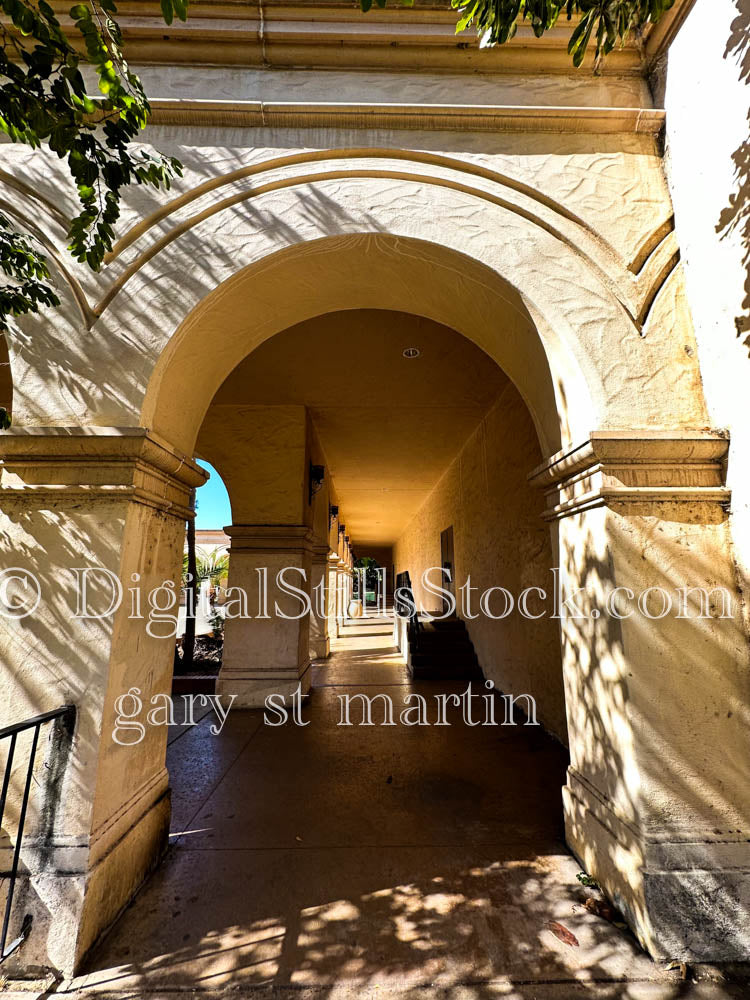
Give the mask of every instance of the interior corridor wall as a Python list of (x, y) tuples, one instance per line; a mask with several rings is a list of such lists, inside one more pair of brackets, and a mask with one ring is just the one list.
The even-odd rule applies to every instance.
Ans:
[[(396, 572), (410, 571), (416, 601), (423, 610), (438, 610), (440, 601), (421, 584), (424, 571), (441, 565), (440, 532), (452, 525), (454, 534), (454, 555), (459, 617), (464, 617), (485, 677), (493, 680), (498, 690), (515, 695), (530, 693), (536, 700), (539, 721), (565, 743), (567, 736), (558, 626), (550, 616), (551, 606), (532, 596), (527, 604), (531, 613), (546, 612), (539, 620), (525, 619), (516, 606), (507, 617), (494, 619), (480, 612), (478, 596), (491, 587), (504, 587), (516, 599), (526, 587), (539, 587), (551, 595), (553, 562), (549, 526), (541, 519), (545, 498), (527, 484), (527, 473), (543, 459), (529, 412), (516, 389), (509, 382), (396, 543), (393, 554)], [(462, 609), (459, 588), (470, 578), (473, 606)], [(489, 601), (489, 609), (495, 616), (503, 613), (506, 599), (497, 593)], [(464, 611), (479, 616), (469, 620)], [(430, 577), (439, 583), (436, 570)]]

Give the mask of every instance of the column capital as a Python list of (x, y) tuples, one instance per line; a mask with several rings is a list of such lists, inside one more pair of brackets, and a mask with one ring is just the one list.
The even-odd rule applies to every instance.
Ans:
[(303, 525), (257, 525), (234, 524), (223, 528), (231, 540), (230, 551), (245, 550), (274, 552), (285, 551), (314, 551), (314, 536), (311, 529)]
[(729, 446), (729, 433), (713, 430), (623, 430), (592, 432), (588, 440), (576, 447), (565, 449), (553, 455), (527, 476), (531, 484), (546, 492), (548, 509), (543, 515), (546, 520), (556, 520), (594, 507), (609, 506), (623, 513), (644, 513), (645, 505), (709, 503), (725, 509), (731, 498), (731, 491), (725, 487), (725, 460)]
[(327, 543), (314, 543), (312, 546), (312, 558), (313, 564), (322, 565), (326, 565), (328, 562), (330, 549)]
[(154, 507), (184, 520), (194, 516), (188, 505), (190, 491), (204, 483), (209, 476), (192, 458), (173, 449), (169, 443), (146, 428), (130, 427), (37, 427), (13, 429), (0, 434), (0, 502), (5, 509), (17, 502), (27, 508), (48, 509), (51, 504), (60, 505), (128, 500)]

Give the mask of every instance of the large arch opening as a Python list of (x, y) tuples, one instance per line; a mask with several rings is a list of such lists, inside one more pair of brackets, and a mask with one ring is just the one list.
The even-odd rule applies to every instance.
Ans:
[[(343, 755), (332, 738), (316, 748), (304, 712), (316, 712), (317, 663), (329, 652), (347, 654), (327, 683), (363, 694), (396, 675), (395, 690), (413, 683), (387, 621), (368, 638), (347, 618), (355, 545), (389, 547), (393, 568), (415, 576), (431, 562), (467, 573), (481, 562), (486, 583), (534, 592), (536, 563), (560, 564), (560, 582), (582, 590), (588, 611), (560, 624), (571, 761), (565, 793), (565, 837), (582, 864), (605, 887), (652, 954), (680, 954), (680, 920), (664, 909), (681, 876), (652, 867), (667, 808), (713, 830), (724, 807), (701, 792), (708, 784), (725, 789), (722, 752), (729, 740), (717, 721), (703, 719), (714, 745), (713, 775), (688, 790), (683, 762), (695, 759), (679, 700), (666, 696), (680, 680), (659, 670), (665, 697), (652, 698), (655, 668), (672, 663), (677, 646), (692, 650), (691, 668), (707, 691), (718, 672), (739, 682), (731, 635), (716, 659), (689, 635), (705, 635), (706, 626), (672, 620), (657, 634), (616, 615), (599, 621), (598, 608), (614, 588), (634, 592), (650, 580), (642, 552), (656, 549), (659, 566), (674, 567), (673, 554), (725, 552), (721, 436), (684, 426), (665, 430), (653, 385), (629, 430), (618, 418), (644, 381), (589, 348), (603, 313), (577, 298), (554, 330), (553, 283), (540, 290), (521, 267), (508, 264), (510, 239), (498, 257), (478, 251), (477, 259), (502, 259), (515, 283), (465, 252), (405, 236), (357, 233), (302, 243), (262, 258), (212, 289), (170, 336), (168, 312), (145, 350), (135, 399), (122, 426), (34, 428), (9, 440), (10, 470), (24, 481), (12, 500), (25, 519), (23, 504), (36, 498), (35, 551), (53, 551), (61, 536), (97, 542), (85, 558), (101, 563), (127, 586), (138, 578), (147, 586), (178, 577), (188, 497), (202, 477), (192, 458), (206, 448), (234, 491), (230, 575), (240, 585), (257, 582), (258, 570), (301, 566), (313, 582), (344, 581), (317, 617), (289, 625), (258, 618), (227, 631), (218, 694), (232, 694), (255, 715), (237, 711), (216, 736), (207, 725), (178, 736), (187, 772), (173, 800), (184, 880), (211, 879), (211, 891), (187, 896), (193, 907), (212, 895), (217, 880), (240, 888), (201, 914), (199, 940), (175, 939), (181, 912), (157, 905), (158, 925), (145, 941), (124, 924), (108, 941), (120, 942), (106, 961), (174, 971), (175, 952), (213, 978), (222, 964), (268, 978), (310, 983), (348, 969), (370, 981), (367, 952), (341, 945), (384, 924), (396, 928), (388, 972), (463, 982), (457, 947), (502, 935), (472, 920), (474, 886), (494, 913), (518, 897), (555, 920), (543, 898), (568, 907), (578, 865), (555, 835), (565, 753), (546, 736), (533, 753), (553, 763), (527, 779), (533, 729), (521, 726), (522, 753), (510, 753), (511, 737), (497, 737), (511, 757), (513, 784), (504, 788), (491, 727), (464, 725), (474, 744), (449, 750), (448, 722), (424, 726), (425, 743), (409, 738), (408, 753), (392, 752), (387, 726), (356, 727)], [(80, 730), (93, 749), (73, 829), (89, 847), (75, 944), (65, 952), (66, 968), (74, 965), (116, 917), (159, 859), (169, 820), (166, 738), (156, 724), (129, 747), (110, 742), (122, 693), (137, 686), (145, 699), (169, 690), (173, 649), (124, 612), (100, 631), (33, 624), (53, 671), (59, 635), (85, 638), (77, 683), (95, 685), (100, 697)], [(289, 334), (369, 310), (407, 318), (410, 349), (426, 329), (465, 346), (445, 356), (452, 381), (439, 399), (469, 385), (471, 407), (444, 406), (429, 435), (398, 434), (396, 383), (387, 383), (390, 437), (398, 438), (401, 478), (424, 472), (415, 506), (393, 505), (366, 485), (363, 500), (346, 480), (376, 467), (375, 485), (394, 472), (372, 449), (364, 468), (354, 469), (329, 445), (315, 399), (292, 395), (276, 364), (274, 397), (261, 402), (259, 377), (241, 369)], [(548, 729), (563, 735), (559, 675), (546, 669), (553, 642), (544, 639), (530, 667), (530, 633), (552, 637), (549, 620), (538, 627), (533, 592), (529, 620), (511, 624), (503, 614), (460, 620), (482, 669), (514, 694), (530, 678)], [(352, 850), (350, 863), (321, 889), (303, 856), (288, 859), (305, 891), (288, 890), (283, 910), (267, 908), (282, 879), (269, 854), (241, 877), (222, 861), (214, 871), (205, 859), (219, 821), (200, 795), (212, 774), (227, 849), (254, 852)], [(257, 759), (269, 731), (262, 710), (269, 692), (289, 698), (306, 697), (286, 750)], [(365, 447), (348, 429), (369, 430), (350, 408), (333, 420), (330, 438)], [(368, 852), (411, 848), (429, 860), (425, 868), (392, 856), (386, 876)], [(225, 434), (209, 434), (216, 406), (253, 413)], [(167, 866), (140, 898), (178, 897)], [(526, 478), (540, 458), (533, 481), (548, 493), (549, 538), (537, 519), (543, 503)], [(323, 355), (339, 378), (347, 357), (330, 345)], [(391, 342), (389, 359), (417, 366), (430, 355), (403, 358)], [(449, 931), (449, 947), (432, 947), (440, 927)], [(64, 536), (56, 516), (65, 486)], [(669, 847), (680, 864), (688, 856), (677, 841)], [(614, 383), (618, 406), (606, 409), (607, 392)], [(473, 352), (493, 368), (466, 365)], [(352, 519), (335, 492), (337, 477)], [(650, 750), (673, 746), (671, 759)], [(406, 214), (403, 226), (425, 231)], [(368, 354), (359, 367), (377, 370)], [(13, 649), (19, 663), (29, 643)]]
[[(516, 376), (528, 375), (527, 394), (538, 403), (535, 420), (516, 386), (485, 349), (448, 325), (412, 311), (363, 308), (319, 312), (268, 337), (231, 368), (202, 412), (194, 451), (215, 468), (228, 488), (232, 514), (229, 584), (243, 583), (263, 566), (307, 564), (313, 589), (316, 553), (325, 550), (323, 574), (350, 572), (352, 555), (374, 549), (389, 554), (395, 573), (410, 572), (420, 612), (438, 612), (424, 577), (445, 564), (440, 537), (451, 528), (453, 593), (473, 584), (474, 615), (461, 607), (448, 619), (460, 623), (481, 673), (444, 672), (425, 677), (409, 667), (410, 650), (396, 648), (392, 619), (352, 619), (335, 606), (328, 620), (328, 649), (309, 653), (314, 633), (263, 621), (225, 621), (225, 654), (233, 641), (225, 694), (266, 656), (288, 656), (289, 673), (273, 677), (308, 695), (295, 724), (292, 696), (286, 726), (262, 707), (272, 687), (263, 681), (255, 708), (233, 714), (223, 735), (237, 757), (228, 771), (222, 751), (209, 751), (208, 722), (172, 742), (169, 757), (174, 799), (172, 835), (202, 867), (192, 898), (202, 904), (208, 881), (221, 882), (212, 847), (239, 850), (252, 863), (236, 865), (232, 879), (257, 885), (256, 851), (283, 852), (310, 844), (318, 859), (297, 858), (292, 896), (278, 886), (287, 858), (265, 861), (270, 880), (230, 933), (248, 936), (244, 978), (251, 984), (287, 974), (314, 983), (341, 976), (353, 961), (366, 979), (378, 968), (423, 980), (438, 965), (455, 981), (468, 974), (464, 921), (485, 891), (552, 894), (572, 880), (577, 863), (563, 847), (560, 791), (567, 763), (565, 711), (557, 624), (501, 614), (490, 598), (483, 612), (476, 595), (499, 587), (517, 596), (525, 587), (544, 587), (553, 559), (550, 531), (541, 518), (544, 498), (527, 483), (527, 473), (541, 462), (555, 429), (549, 411), (554, 380), (527, 366), (541, 344), (522, 337)], [(176, 868), (168, 865), (142, 898), (150, 918), (137, 902), (93, 961), (96, 968), (109, 969), (124, 947), (147, 963), (163, 949), (175, 950), (182, 932), (182, 910), (166, 922), (151, 894), (169, 897)], [(375, 725), (341, 725), (341, 697), (387, 696), (398, 719), (407, 695), (423, 697), (428, 712), (418, 725), (389, 725), (385, 700), (375, 702)], [(203, 939), (181, 945), (207, 971), (213, 960), (201, 950), (211, 936), (222, 952), (230, 921), (209, 907), (199, 925)], [(404, 887), (405, 867), (392, 853), (408, 842), (413, 853), (435, 841), (442, 845), (421, 876)], [(284, 541), (285, 560), (268, 537), (309, 535), (311, 555)], [(532, 696), (536, 711), (523, 699), (507, 729), (501, 694)], [(415, 935), (393, 935), (383, 959), (383, 934), (402, 918), (414, 922)], [(439, 697), (458, 698), (468, 689), (475, 699), (466, 724), (464, 702), (448, 703), (441, 723)], [(365, 877), (337, 873), (342, 848)], [(153, 409), (158, 432), (170, 434), (167, 406)], [(223, 350), (204, 329), (206, 364), (213, 349)], [(200, 789), (194, 771), (196, 754), (205, 754)], [(485, 681), (495, 684), (488, 715)], [(264, 943), (269, 926), (277, 929), (272, 946)], [(447, 899), (433, 913), (435, 891)], [(244, 546), (262, 534), (263, 545)], [(325, 470), (313, 487), (315, 467)], [(194, 909), (184, 919), (197, 926)], [(375, 843), (364, 832), (376, 828)]]

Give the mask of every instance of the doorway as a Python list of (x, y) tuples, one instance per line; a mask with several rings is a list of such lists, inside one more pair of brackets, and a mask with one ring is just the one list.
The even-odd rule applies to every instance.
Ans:
[[(440, 538), (441, 556), (441, 565), (443, 572), (443, 581), (440, 585), (453, 596), (453, 605), (455, 609), (455, 572), (454, 549), (454, 537), (452, 525), (441, 532)], [(447, 598), (443, 598), (443, 606), (442, 611), (445, 616), (451, 612), (451, 603)]]

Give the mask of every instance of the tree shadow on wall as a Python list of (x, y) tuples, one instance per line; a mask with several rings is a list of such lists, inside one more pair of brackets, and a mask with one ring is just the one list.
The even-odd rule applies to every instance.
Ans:
[[(750, 354), (750, 138), (746, 138), (732, 155), (737, 190), (730, 195), (728, 206), (721, 213), (715, 230), (722, 239), (737, 231), (744, 251), (743, 260), (746, 267), (745, 292), (741, 314), (734, 319), (738, 337), (744, 337), (743, 343)], [(731, 26), (731, 32), (724, 55), (725, 60), (735, 56), (739, 62), (740, 80), (750, 81), (750, 0), (736, 0), (738, 13)], [(750, 110), (748, 110), (748, 136), (750, 136)]]

